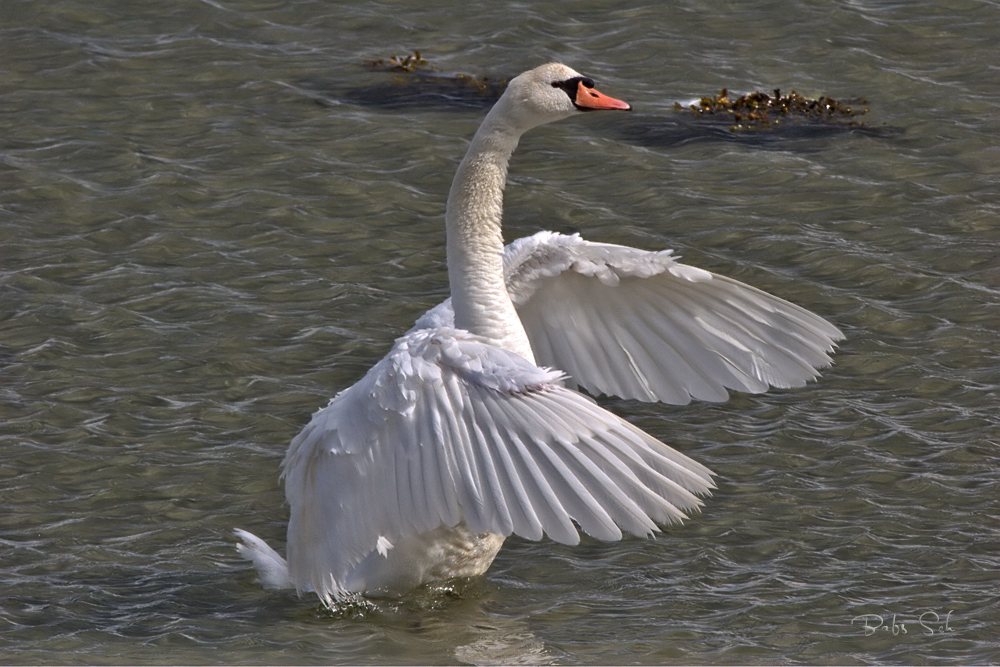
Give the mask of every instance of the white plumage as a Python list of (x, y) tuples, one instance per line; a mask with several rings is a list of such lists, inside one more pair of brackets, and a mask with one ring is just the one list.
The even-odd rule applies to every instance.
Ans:
[(648, 401), (725, 400), (728, 389), (752, 392), (803, 385), (827, 364), (839, 331), (820, 317), (746, 285), (675, 261), (669, 251), (649, 252), (544, 231), (503, 248), (500, 221), (507, 162), (524, 130), (589, 109), (627, 109), (625, 104), (596, 92), (592, 82), (563, 65), (548, 64), (517, 77), (485, 120), (460, 167), (448, 199), (447, 229), (451, 298), (425, 314), (359, 382), (336, 396), (291, 443), (282, 467), (290, 511), (287, 563), (257, 537), (240, 530), (240, 552), (255, 563), (265, 586), (314, 591), (327, 605), (352, 593), (398, 596), (425, 582), (485, 572), (508, 534), (577, 544), (580, 530), (602, 540), (618, 540), (624, 532), (647, 536), (696, 508), (712, 487), (711, 471), (597, 405), (574, 388)]

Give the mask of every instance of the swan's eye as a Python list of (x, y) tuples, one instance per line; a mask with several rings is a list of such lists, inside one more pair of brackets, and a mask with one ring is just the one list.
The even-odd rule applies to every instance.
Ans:
[(552, 87), (562, 89), (571, 99), (575, 102), (580, 83), (587, 89), (594, 88), (595, 84), (593, 80), (588, 77), (579, 76), (563, 81), (552, 82)]

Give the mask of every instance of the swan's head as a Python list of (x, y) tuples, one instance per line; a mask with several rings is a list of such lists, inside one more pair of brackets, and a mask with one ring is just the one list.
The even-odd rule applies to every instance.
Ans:
[(595, 89), (593, 81), (561, 63), (549, 63), (521, 74), (510, 81), (501, 101), (504, 114), (522, 131), (550, 122), (562, 119), (580, 112), (596, 110), (631, 110), (630, 104), (602, 94)]

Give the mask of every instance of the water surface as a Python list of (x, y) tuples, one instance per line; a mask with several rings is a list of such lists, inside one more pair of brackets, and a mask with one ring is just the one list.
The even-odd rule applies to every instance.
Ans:
[[(999, 6), (990, 2), (829, 2), (527, 3), (251, 1), (104, 2), (5, 0), (0, 9), (0, 439), (3, 511), (0, 515), (0, 654), (7, 663), (978, 663), (997, 662), (1000, 409), (1000, 177)], [(411, 99), (389, 105), (364, 94), (394, 77), (364, 63), (417, 49), (442, 73), (467, 72), (500, 78), (558, 59), (596, 78), (603, 91), (634, 103), (636, 114), (572, 119), (528, 134), (512, 164), (505, 219), (508, 240), (546, 228), (649, 249), (676, 248), (687, 262), (745, 281), (826, 316), (848, 335), (829, 370), (805, 388), (674, 407), (605, 399), (605, 405), (717, 471), (719, 488), (699, 515), (655, 539), (566, 546), (511, 538), (485, 578), (369, 609), (330, 614), (311, 599), (261, 590), (233, 547), (232, 527), (244, 527), (282, 547), (287, 511), (276, 475), (286, 444), (329, 397), (358, 379), (423, 310), (447, 296), (442, 216), (449, 180), (486, 108), (482, 102)], [(685, 129), (673, 105), (719, 91), (781, 90), (867, 100), (866, 131), (749, 134)]]

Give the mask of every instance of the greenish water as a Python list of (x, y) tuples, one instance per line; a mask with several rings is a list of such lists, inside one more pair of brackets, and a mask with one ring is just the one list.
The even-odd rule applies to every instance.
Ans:
[[(1000, 122), (1000, 7), (990, 2), (511, 3), (403, 2), (109, 2), (3, 0), (0, 17), (0, 661), (6, 663), (765, 663), (994, 664), (1000, 657), (1000, 482)], [(244, 527), (281, 546), (287, 513), (277, 475), (284, 448), (318, 406), (362, 375), (418, 315), (447, 295), (442, 216), (447, 187), (484, 108), (478, 101), (388, 99), (376, 90), (393, 79), (363, 63), (418, 48), (440, 71), (509, 76), (548, 60), (563, 60), (638, 109), (632, 116), (579, 117), (529, 134), (513, 162), (505, 216), (508, 240), (547, 228), (649, 249), (676, 248), (687, 262), (741, 279), (824, 315), (848, 334), (830, 370), (806, 388), (678, 407), (605, 400), (609, 407), (718, 472), (719, 489), (698, 516), (655, 539), (567, 546), (511, 538), (485, 578), (361, 612), (331, 615), (311, 599), (261, 590), (233, 548), (232, 527)], [(725, 88), (742, 93), (762, 88), (867, 100), (866, 131), (733, 133), (681, 123), (673, 105)]]

